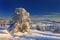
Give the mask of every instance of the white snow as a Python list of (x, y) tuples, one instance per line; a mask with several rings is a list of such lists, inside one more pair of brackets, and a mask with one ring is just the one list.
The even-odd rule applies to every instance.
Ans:
[(30, 30), (29, 34), (25, 34), (18, 36), (17, 35), (14, 37), (22, 38), (28, 40), (28, 39), (31, 40), (60, 40), (60, 34), (57, 34), (49, 32), (44, 32), (36, 30)]
[[(0, 38), (7, 37), (18, 38), (28, 40), (60, 40), (60, 34), (53, 33), (49, 32), (39, 31), (35, 29), (31, 30), (33, 29), (30, 30), (29, 34), (25, 33), (21, 33), (11, 34), (5, 29), (1, 30), (3, 29), (0, 29)], [(17, 36), (17, 34), (18, 34), (18, 35)], [(21, 36), (18, 36), (19, 35)]]

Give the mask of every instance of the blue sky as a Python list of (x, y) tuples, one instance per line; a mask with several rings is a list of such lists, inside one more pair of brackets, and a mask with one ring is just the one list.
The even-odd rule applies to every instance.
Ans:
[(11, 14), (12, 16), (15, 10), (15, 8), (23, 7), (24, 8), (29, 12), (30, 12), (30, 15), (60, 15), (60, 0), (0, 0), (0, 17), (11, 17)]

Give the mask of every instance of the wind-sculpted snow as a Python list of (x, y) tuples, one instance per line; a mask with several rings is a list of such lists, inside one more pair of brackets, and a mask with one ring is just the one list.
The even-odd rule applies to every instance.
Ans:
[(39, 20), (32, 20), (34, 24), (35, 23), (36, 26), (31, 25), (33, 26), (30, 28), (35, 29), (42, 31), (48, 31), (56, 33), (60, 33), (60, 22), (50, 19), (44, 19), (42, 20), (37, 21)]
[[(10, 38), (15, 40), (15, 39), (19, 40), (17, 39), (21, 40), (19, 39), (28, 40), (60, 40), (60, 34), (53, 33), (49, 32), (45, 32), (36, 30), (32, 29), (34, 30), (31, 29), (29, 33), (30, 34), (26, 34), (20, 33), (21, 35), (12, 34), (8, 33), (8, 32), (5, 28), (4, 30), (0, 29), (0, 39), (2, 40), (4, 37), (4, 39), (7, 38), (7, 40), (9, 36)], [(18, 33), (17, 32), (17, 34), (18, 34)]]
[[(30, 33), (29, 34), (21, 35), (21, 36), (19, 36), (17, 38), (22, 38), (27, 40), (29, 39), (29, 40), (60, 40), (60, 37), (59, 36), (60, 36), (60, 34), (55, 34), (50, 32), (42, 32), (42, 31), (38, 31), (38, 30), (30, 30)], [(15, 37), (16, 37), (16, 36)]]
[[(57, 29), (56, 31), (52, 33), (51, 31), (47, 31), (45, 30), (45, 31), (38, 30), (36, 29), (37, 28), (37, 25), (32, 26), (32, 28), (30, 29), (29, 34), (26, 33), (26, 34), (25, 33), (16, 33), (16, 34), (12, 33), (11, 34), (8, 32), (8, 30), (10, 31), (9, 29), (8, 30), (6, 28), (0, 28), (0, 38), (1, 40), (4, 40), (5, 38), (6, 40), (13, 40), (14, 39), (14, 40), (60, 40), (60, 34), (57, 33), (54, 33), (58, 31)], [(46, 26), (46, 25), (42, 26), (42, 28), (41, 29), (43, 29), (43, 28), (47, 27), (47, 29), (49, 29), (48, 27), (50, 27), (50, 30), (51, 28), (54, 29), (54, 27), (56, 28), (59, 28), (60, 27), (60, 24), (59, 23), (55, 23), (56, 25), (53, 26)], [(41, 20), (41, 23), (44, 23), (45, 24), (45, 23), (50, 23), (50, 22), (52, 23), (56, 21), (53, 21), (53, 20)], [(39, 26), (40, 28), (41, 26)], [(12, 27), (11, 28), (12, 29)], [(17, 35), (17, 34), (19, 34)], [(7, 39), (6, 39), (7, 38)]]

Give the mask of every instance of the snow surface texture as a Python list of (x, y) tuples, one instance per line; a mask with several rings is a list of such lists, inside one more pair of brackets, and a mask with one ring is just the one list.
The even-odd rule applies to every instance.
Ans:
[[(48, 31), (56, 33), (60, 33), (60, 22), (54, 20), (48, 19), (45, 19), (41, 20), (34, 20), (32, 21), (36, 23), (33, 25), (34, 26), (30, 28), (35, 29), (42, 31)], [(36, 24), (36, 25), (35, 26), (35, 24)], [(37, 27), (36, 28), (36, 26), (37, 26)]]
[[(32, 26), (28, 35), (27, 33), (16, 33), (16, 34), (14, 34), (13, 33), (11, 34), (8, 32), (7, 28), (8, 28), (8, 25), (6, 25), (7, 27), (6, 28), (2, 27), (0, 28), (0, 40), (9, 40), (5, 38), (11, 38), (15, 40), (17, 39), (17, 40), (60, 40), (60, 34), (57, 33), (48, 32), (48, 31), (40, 31), (40, 30), (36, 30), (37, 26), (35, 25), (33, 27)], [(49, 22), (50, 23), (51, 21), (50, 20), (47, 20), (48, 21), (44, 20), (40, 22), (46, 23), (46, 22)], [(54, 26), (59, 28), (60, 27), (60, 24)], [(45, 26), (43, 26), (43, 29)], [(53, 21), (53, 23), (55, 22)], [(14, 25), (14, 26), (16, 26)], [(46, 21), (46, 22), (45, 21)], [(11, 28), (12, 29), (12, 28)], [(18, 35), (17, 35), (18, 34)], [(10, 40), (11, 40), (11, 39)]]
[[(19, 39), (18, 38), (25, 40), (60, 40), (60, 34), (57, 34), (49, 32), (45, 32), (36, 30), (32, 30), (32, 28), (29, 33), (30, 34), (24, 34), (20, 33), (23, 35), (18, 36), (15, 34), (9, 34), (7, 30), (4, 28), (0, 28), (0, 39), (3, 40), (5, 40), (1, 38), (6, 37), (10, 37)], [(6, 38), (6, 40), (7, 40), (7, 39)]]

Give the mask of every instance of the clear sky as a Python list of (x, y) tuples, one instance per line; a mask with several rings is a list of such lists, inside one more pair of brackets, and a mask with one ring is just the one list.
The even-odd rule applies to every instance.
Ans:
[(12, 14), (13, 16), (13, 14), (15, 10), (15, 8), (23, 7), (24, 8), (29, 12), (30, 12), (31, 15), (60, 15), (60, 0), (0, 0), (0, 17), (4, 16), (5, 17), (10, 17)]

